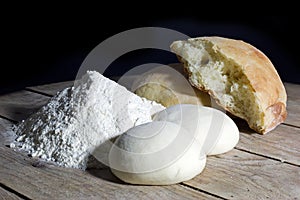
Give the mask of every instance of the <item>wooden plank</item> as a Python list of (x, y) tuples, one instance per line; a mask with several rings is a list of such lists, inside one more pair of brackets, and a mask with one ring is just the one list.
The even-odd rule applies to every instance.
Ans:
[(49, 97), (42, 95), (34, 93), (27, 91), (24, 90), (16, 92), (7, 94), (0, 96), (0, 115), (13, 120), (18, 121), (25, 119), (35, 112), (43, 105), (49, 100)]
[(211, 193), (230, 199), (298, 199), (300, 192), (300, 169), (299, 167), (279, 162), (259, 156), (236, 150), (234, 150), (222, 155), (209, 157), (205, 170), (200, 175), (189, 181), (185, 182), (187, 185), (198, 188)]
[(287, 105), (287, 109), (288, 115), (286, 121), (283, 123), (288, 124), (295, 126), (300, 127), (300, 99), (294, 99), (288, 98)]
[(240, 135), (240, 139), (238, 144), (237, 144), (236, 148), (247, 151), (253, 153), (269, 157), (280, 160), (281, 162), (285, 162), (293, 164), (300, 166), (300, 148), (299, 150), (300, 142), (299, 138), (300, 136), (300, 129), (296, 127), (293, 127), (282, 124), (268, 134), (263, 135), (255, 133), (253, 130), (249, 129), (246, 123), (239, 122)]
[[(5, 119), (1, 118), (0, 119), (0, 146), (9, 145), (9, 143), (13, 141), (14, 137), (14, 135), (11, 130), (13, 123)], [(8, 191), (0, 186), (0, 200), (3, 199), (17, 199), (15, 200), (23, 199), (21, 198), (15, 194), (9, 191)], [(0, 152), (1, 154), (1, 150)]]
[(10, 125), (13, 124), (13, 123), (8, 120), (1, 118), (0, 119), (0, 133), (5, 132), (8, 130), (9, 130)]
[(288, 83), (284, 83), (288, 95), (287, 108), (288, 116), (285, 122), (285, 124), (288, 124), (300, 127), (300, 85)]
[(37, 86), (27, 87), (27, 89), (38, 92), (39, 93), (44, 93), (48, 95), (54, 96), (57, 92), (62, 90), (73, 85), (74, 81), (64, 81), (66, 82), (62, 82), (56, 83), (48, 84)]
[(214, 197), (180, 185), (160, 186), (139, 186), (129, 185), (104, 179), (93, 174), (75, 169), (63, 168), (50, 165), (44, 163), (25, 156), (6, 147), (0, 147), (0, 182), (4, 185), (13, 189), (14, 190), (27, 197), (35, 199), (218, 199)]
[(0, 145), (8, 145), (13, 141), (14, 137), (14, 135), (12, 131), (11, 131), (13, 123), (5, 119), (0, 118)]
[(21, 198), (15, 194), (8, 191), (1, 187), (0, 188), (0, 200), (5, 200), (9, 199), (14, 200), (18, 200), (23, 199)]
[(284, 83), (288, 97), (294, 99), (300, 99), (300, 85), (291, 83)]

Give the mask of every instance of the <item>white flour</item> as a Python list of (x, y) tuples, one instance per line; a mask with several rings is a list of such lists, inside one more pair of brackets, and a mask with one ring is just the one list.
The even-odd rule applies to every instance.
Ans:
[(49, 102), (36, 113), (15, 127), (15, 131), (17, 135), (16, 141), (10, 147), (18, 147), (26, 151), (34, 157), (39, 157), (45, 160), (54, 162), (61, 166), (85, 169), (87, 166), (87, 160), (94, 148), (114, 137), (121, 134), (133, 126), (152, 121), (151, 116), (154, 113), (165, 108), (154, 102), (141, 98), (127, 90), (126, 88), (106, 78), (99, 73), (94, 71), (89, 71), (74, 87), (65, 89), (52, 98)]

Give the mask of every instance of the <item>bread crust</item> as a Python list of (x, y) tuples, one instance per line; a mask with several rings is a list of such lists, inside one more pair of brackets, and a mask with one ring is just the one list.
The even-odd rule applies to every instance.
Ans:
[[(283, 84), (276, 70), (268, 57), (255, 47), (243, 41), (219, 37), (198, 37), (200, 38), (189, 39), (188, 42), (192, 43), (201, 40), (209, 42), (212, 44), (212, 49), (222, 54), (226, 59), (233, 60), (240, 68), (249, 81), (257, 100), (258, 106), (263, 110), (264, 126), (259, 129), (251, 124), (249, 124), (250, 127), (258, 132), (263, 134), (269, 132), (286, 119), (287, 115), (286, 107), (287, 95)], [(216, 99), (217, 103), (233, 114), (236, 115), (231, 109), (221, 104), (214, 94), (214, 91), (208, 90), (203, 85), (192, 83), (195, 87), (201, 90), (207, 91), (212, 97)], [(177, 43), (175, 41), (171, 46), (172, 51), (176, 53), (180, 51), (177, 45), (173, 45)], [(183, 63), (187, 62), (182, 58), (178, 59)], [(191, 77), (191, 72), (188, 73), (189, 77)], [(184, 68), (188, 68), (186, 64)], [(240, 117), (244, 116), (237, 116)]]
[[(188, 78), (185, 73), (183, 65), (179, 63), (175, 63), (173, 64), (169, 64), (170, 70), (166, 70), (169, 68), (158, 68), (150, 73), (146, 74), (147, 75), (141, 77), (141, 81), (137, 81), (139, 87), (135, 91), (136, 94), (149, 100), (155, 101), (167, 107), (178, 104), (193, 104), (206, 106), (210, 106), (211, 104), (209, 95), (199, 90), (194, 87), (191, 87), (187, 80)], [(175, 69), (177, 73), (175, 73)]]

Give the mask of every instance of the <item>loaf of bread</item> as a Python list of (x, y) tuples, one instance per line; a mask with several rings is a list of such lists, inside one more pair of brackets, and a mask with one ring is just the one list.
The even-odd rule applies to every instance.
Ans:
[(184, 73), (182, 64), (177, 63), (175, 64), (171, 64), (167, 66), (162, 66), (155, 68), (139, 77), (139, 79), (135, 81), (134, 86), (136, 94), (149, 100), (155, 101), (167, 107), (178, 104), (191, 104), (207, 106), (211, 106), (210, 96), (206, 93), (201, 91), (196, 88), (191, 86), (186, 78)]
[(171, 50), (178, 55), (180, 61), (184, 63), (184, 67), (189, 77), (189, 82), (194, 86), (202, 91), (206, 91), (215, 99), (218, 104), (231, 113), (246, 120), (251, 128), (262, 134), (269, 132), (286, 119), (287, 115), (286, 107), (287, 95), (283, 84), (276, 70), (270, 60), (261, 51), (249, 44), (243, 41), (219, 37), (200, 37), (198, 38), (192, 38), (185, 41), (176, 41), (172, 43)]

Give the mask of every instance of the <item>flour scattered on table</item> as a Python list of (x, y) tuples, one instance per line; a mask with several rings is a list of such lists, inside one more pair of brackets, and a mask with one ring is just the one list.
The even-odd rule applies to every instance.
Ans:
[(55, 96), (43, 107), (39, 111), (17, 125), (15, 129), (17, 136), (16, 140), (10, 146), (24, 150), (34, 157), (39, 157), (45, 160), (54, 162), (61, 166), (84, 169), (86, 169), (88, 159), (95, 147), (116, 136), (121, 134), (133, 126), (152, 121), (151, 116), (154, 113), (165, 108), (153, 101), (149, 101), (134, 94), (129, 91), (124, 87), (94, 71), (88, 71), (74, 87), (66, 88)]

